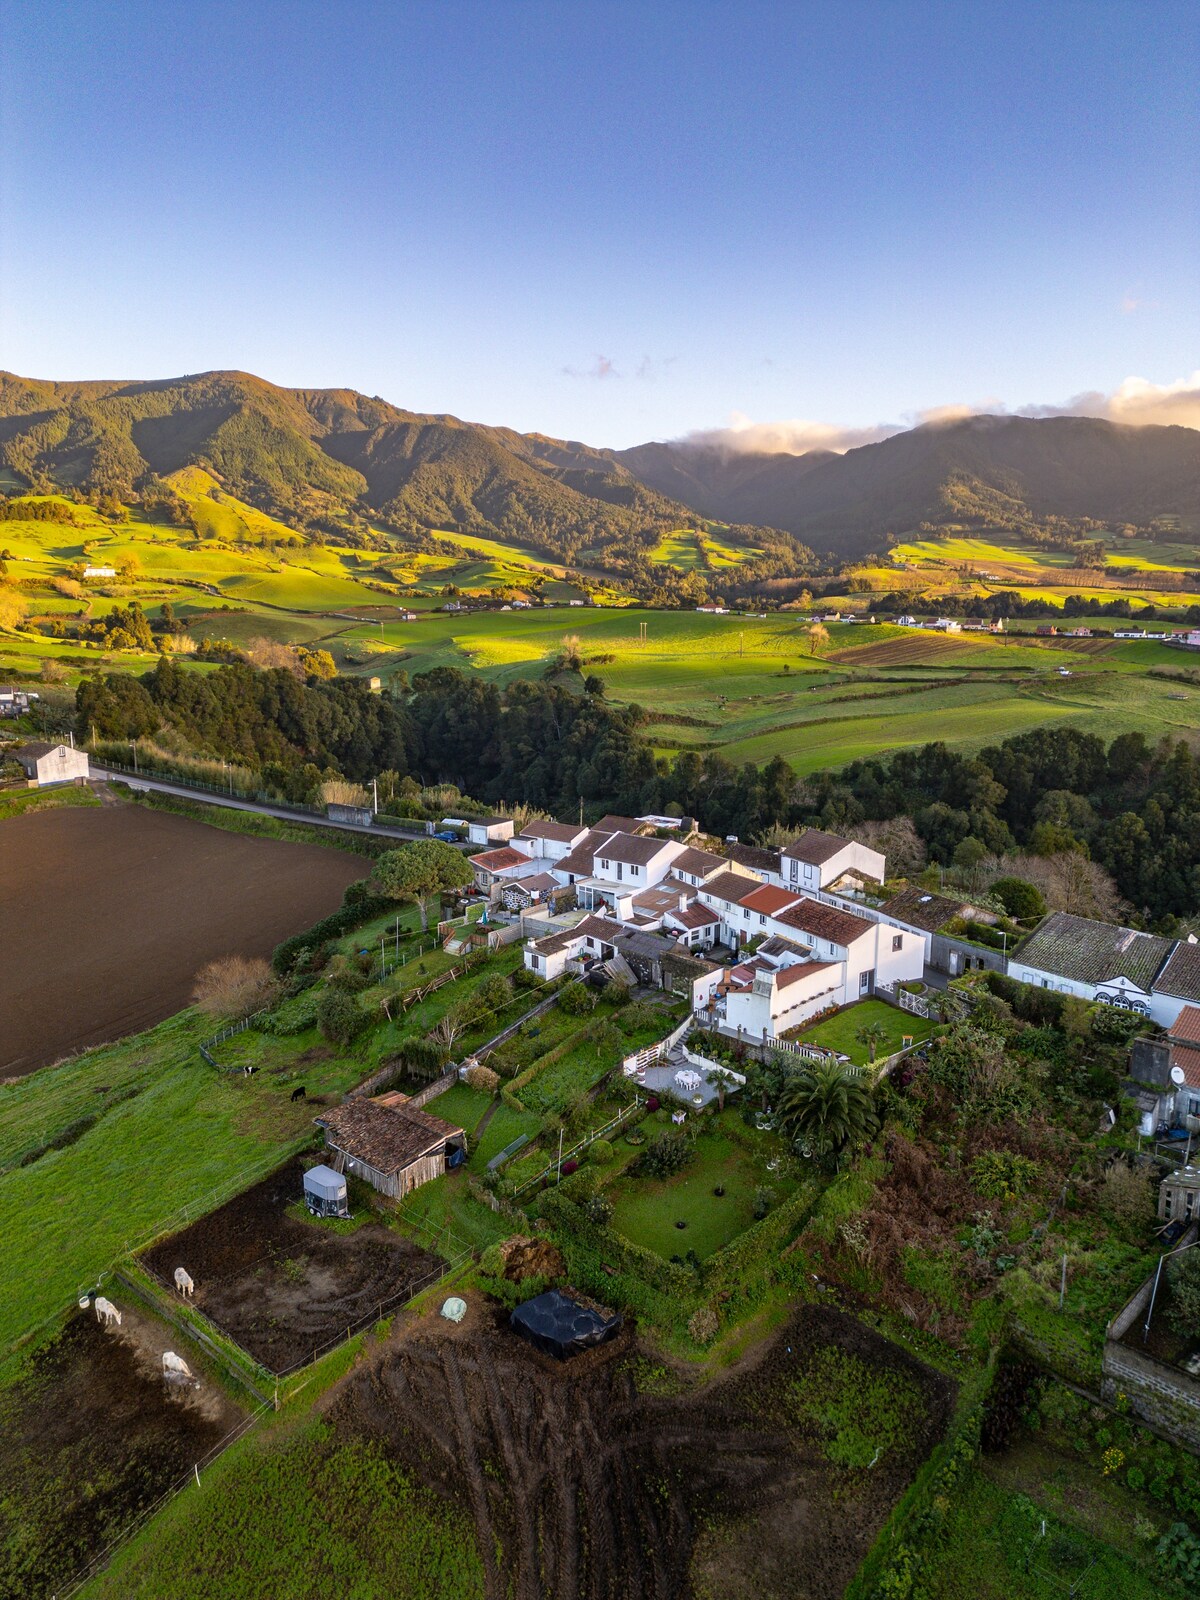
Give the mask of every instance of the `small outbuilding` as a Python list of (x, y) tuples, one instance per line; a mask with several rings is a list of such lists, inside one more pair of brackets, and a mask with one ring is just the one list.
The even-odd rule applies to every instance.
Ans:
[(319, 1217), (349, 1217), (347, 1182), (345, 1176), (322, 1164), (305, 1172), (303, 1179), (304, 1201), (310, 1213)]
[(336, 1153), (336, 1166), (347, 1174), (358, 1177), (392, 1198), (400, 1199), (419, 1186), (462, 1162), (465, 1151), (465, 1130), (437, 1117), (403, 1104), (384, 1105), (368, 1098), (354, 1098), (314, 1119), (324, 1131), (328, 1149)]
[(89, 774), (88, 753), (68, 745), (32, 742), (18, 748), (12, 755), (21, 766), (31, 786), (46, 787), (66, 783), (87, 781)]
[(510, 1319), (511, 1328), (544, 1354), (563, 1360), (604, 1344), (616, 1336), (622, 1324), (621, 1314), (599, 1305), (575, 1291), (552, 1289), (517, 1307)]

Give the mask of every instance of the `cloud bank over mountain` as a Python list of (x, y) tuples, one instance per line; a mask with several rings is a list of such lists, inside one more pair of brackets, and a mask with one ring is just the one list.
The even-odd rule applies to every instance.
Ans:
[(977, 415), (1012, 415), (1029, 418), (1072, 416), (1092, 417), (1131, 426), (1172, 424), (1200, 429), (1200, 368), (1172, 383), (1160, 385), (1140, 377), (1127, 377), (1113, 392), (1083, 391), (1061, 404), (1028, 405), (1012, 409), (999, 400), (942, 406), (906, 415), (902, 421), (855, 427), (800, 419), (758, 422), (736, 411), (724, 427), (693, 432), (678, 442), (686, 446), (732, 454), (779, 454), (802, 455), (817, 451), (841, 454), (861, 446), (876, 443), (916, 427), (952, 423)]

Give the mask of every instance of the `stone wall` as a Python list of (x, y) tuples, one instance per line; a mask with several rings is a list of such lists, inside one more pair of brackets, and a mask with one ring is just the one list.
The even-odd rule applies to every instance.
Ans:
[(1176, 1367), (1158, 1359), (1137, 1346), (1121, 1343), (1121, 1338), (1144, 1319), (1154, 1287), (1153, 1273), (1108, 1327), (1103, 1359), (1102, 1399), (1117, 1405), (1123, 1395), (1133, 1413), (1185, 1448), (1200, 1454), (1200, 1382)]

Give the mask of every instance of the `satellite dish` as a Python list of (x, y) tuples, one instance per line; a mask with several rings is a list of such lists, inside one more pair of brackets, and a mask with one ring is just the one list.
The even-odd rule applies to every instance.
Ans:
[(1170, 1072), (1171, 1081), (1178, 1087), (1183, 1086), (1186, 1080), (1184, 1069), (1177, 1065), (1171, 1067)]

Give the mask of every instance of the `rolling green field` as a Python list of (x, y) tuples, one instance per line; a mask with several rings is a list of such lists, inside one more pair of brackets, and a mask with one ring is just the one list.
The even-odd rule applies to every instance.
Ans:
[[(827, 645), (811, 654), (806, 622), (794, 612), (716, 616), (689, 611), (650, 611), (598, 591), (618, 604), (583, 605), (564, 568), (521, 546), (476, 536), (435, 533), (446, 554), (406, 549), (363, 551), (309, 544), (282, 524), (225, 494), (208, 474), (191, 468), (173, 478), (202, 534), (152, 521), (110, 522), (88, 507), (73, 508), (84, 526), (6, 522), (0, 539), (34, 616), (96, 618), (136, 597), (149, 610), (169, 599), (196, 639), (227, 639), (242, 648), (257, 637), (327, 648), (341, 671), (392, 677), (451, 665), (503, 683), (545, 674), (569, 633), (578, 638), (586, 672), (602, 676), (610, 699), (649, 708), (651, 740), (661, 755), (718, 749), (731, 760), (764, 763), (780, 754), (802, 773), (938, 738), (972, 749), (1039, 725), (1086, 728), (1106, 735), (1137, 728), (1149, 737), (1190, 732), (1197, 723), (1196, 687), (1147, 674), (1160, 668), (1186, 678), (1194, 658), (1171, 646), (1111, 639), (1119, 618), (1089, 619), (1092, 638), (1036, 638), (1028, 621), (1003, 636), (971, 631), (945, 635), (881, 624), (829, 623)], [(855, 569), (877, 589), (916, 584), (913, 592), (986, 592), (1004, 586), (1063, 599), (1071, 554), (1007, 541), (950, 537), (896, 545), (892, 564)], [(157, 658), (11, 629), (0, 633), (0, 670), (36, 673), (45, 659), (61, 662), (71, 683), (100, 667), (147, 671)], [(663, 537), (654, 559), (681, 568), (727, 569), (747, 553), (723, 542), (718, 531), (680, 530)], [(1186, 547), (1117, 538), (1110, 554), (1114, 572), (1136, 566), (1184, 582)], [(464, 592), (542, 593), (552, 607), (449, 614), (437, 609), (450, 582)], [(74, 561), (117, 564), (130, 557), (141, 571), (135, 581), (86, 584), (82, 596), (58, 593), (53, 582)], [(870, 596), (851, 594), (841, 608), (869, 614)], [(414, 623), (396, 620), (404, 605), (418, 612)], [(1156, 597), (1177, 605), (1189, 595), (1175, 591)]]

